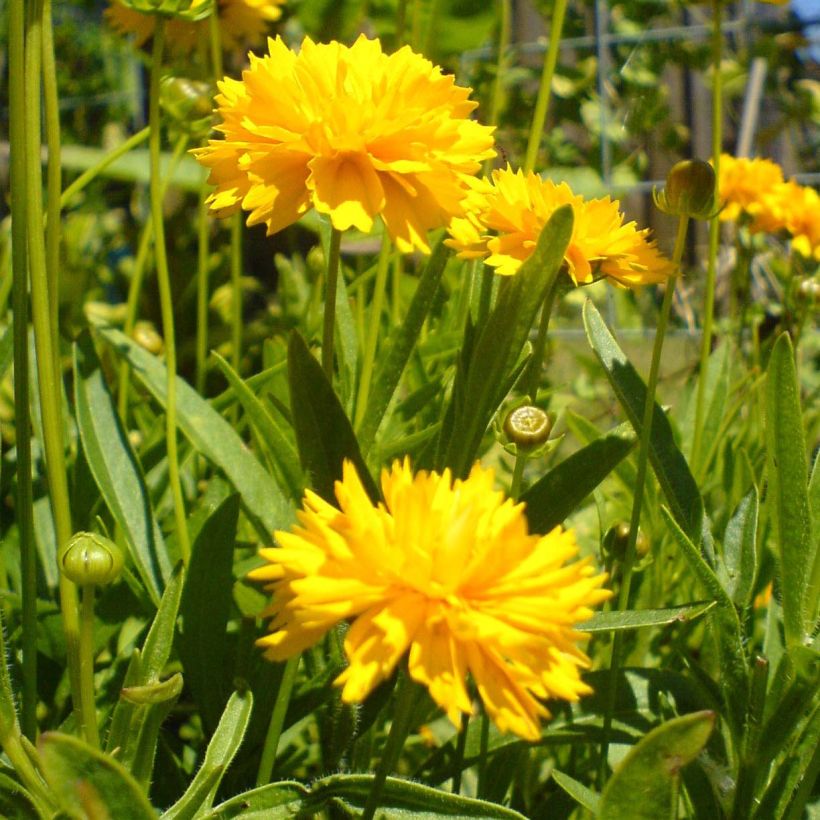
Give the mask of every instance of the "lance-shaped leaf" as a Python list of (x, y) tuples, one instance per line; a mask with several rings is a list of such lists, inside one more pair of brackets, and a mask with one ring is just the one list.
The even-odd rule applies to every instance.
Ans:
[(681, 769), (697, 757), (707, 742), (715, 724), (715, 712), (702, 711), (675, 718), (650, 731), (627, 755), (607, 783), (599, 804), (598, 820), (655, 820), (677, 816), (678, 785)]
[[(703, 504), (698, 488), (685, 459), (675, 443), (671, 427), (665, 413), (656, 403), (654, 407), (649, 453), (651, 463), (676, 520), (688, 536), (697, 544), (701, 542), (705, 528)], [(583, 308), (584, 322), (589, 342), (602, 365), (619, 401), (636, 432), (640, 435), (646, 397), (646, 387), (643, 381), (615, 340), (594, 305), (588, 301)]]
[(631, 630), (686, 622), (694, 620), (707, 612), (715, 606), (715, 601), (705, 601), (670, 608), (641, 610), (615, 610), (597, 613), (589, 620), (578, 624), (577, 629), (590, 633)]
[(522, 495), (521, 500), (525, 503), (530, 531), (538, 533), (546, 533), (565, 520), (578, 506), (609, 474), (626, 456), (634, 445), (636, 438), (633, 431), (620, 428), (596, 440), (570, 456), (544, 475)]
[(533, 253), (521, 266), (517, 273), (504, 283), (495, 306), (478, 333), (465, 371), (461, 372), (453, 389), (453, 410), (452, 425), (446, 424), (441, 434), (449, 436), (441, 466), (449, 466), (457, 478), (466, 476), (478, 451), (483, 436), (509, 388), (509, 376), (515, 368), (544, 299), (558, 277), (573, 229), (573, 212), (569, 205), (557, 209), (542, 230)]
[(313, 489), (326, 500), (334, 500), (334, 482), (342, 478), (342, 466), (345, 459), (352, 461), (368, 493), (374, 500), (378, 498), (378, 492), (365, 464), (352, 425), (320, 364), (311, 354), (303, 339), (297, 332), (292, 332), (288, 349), (288, 372), (292, 414), (302, 466), (310, 478)]
[(158, 603), (171, 568), (161, 531), (155, 517), (143, 477), (115, 407), (89, 332), (83, 332), (74, 345), (74, 381), (77, 423), (88, 465), (105, 502), (123, 532), (132, 559), (154, 603)]
[[(293, 517), (293, 507), (283, 491), (248, 449), (234, 429), (192, 388), (182, 378), (177, 378), (177, 415), (180, 429), (198, 451), (221, 469), (239, 492), (245, 509), (271, 535), (277, 529), (287, 528)], [(160, 361), (119, 331), (109, 327), (97, 326), (94, 331), (109, 344), (114, 351), (128, 361), (135, 376), (164, 408), (166, 401), (166, 369)]]
[(782, 333), (772, 351), (767, 371), (766, 401), (767, 473), (769, 484), (768, 496), (775, 526), (785, 635), (787, 644), (793, 646), (801, 643), (805, 634), (811, 631), (814, 612), (809, 613), (806, 599), (809, 594), (816, 599), (817, 591), (808, 589), (809, 573), (806, 568), (812, 567), (816, 545), (812, 545), (808, 493), (807, 458), (793, 346), (787, 333)]

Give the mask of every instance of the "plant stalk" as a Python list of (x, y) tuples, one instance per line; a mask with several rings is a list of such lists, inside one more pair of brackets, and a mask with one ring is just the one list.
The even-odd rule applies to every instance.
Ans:
[(257, 775), (256, 786), (260, 787), (268, 784), (271, 780), (283, 726), (299, 666), (300, 656), (297, 655), (286, 662), (274, 705), (264, 744)]
[[(94, 661), (94, 607), (95, 585), (85, 585), (80, 589), (81, 602), (80, 625), (80, 649), (81, 679), (84, 687), (83, 696), (85, 702), (95, 711), (95, 692), (93, 679)], [(88, 727), (87, 738), (89, 743), (99, 749), (100, 743), (96, 717)]]
[[(617, 608), (621, 612), (628, 609), (633, 572), (636, 561), (636, 543), (639, 530), (644, 491), (648, 469), (649, 450), (661, 356), (665, 335), (668, 325), (677, 277), (684, 247), (689, 218), (682, 215), (679, 219), (672, 261), (674, 271), (667, 282), (655, 335), (640, 436), (636, 475), (629, 533), (622, 566)], [(608, 747), (623, 645), (623, 632), (617, 631), (613, 638), (608, 693), (609, 704), (604, 717), (603, 738), (600, 765), (600, 786), (605, 781)]]
[(550, 27), (550, 35), (549, 42), (545, 57), (541, 79), (529, 135), (523, 168), (525, 174), (534, 170), (535, 164), (548, 110), (551, 93), (551, 87), (560, 47), (560, 43), (567, 6), (567, 0), (555, 0)]
[(150, 193), (156, 264), (166, 357), (167, 387), (166, 422), (166, 440), (169, 480), (172, 492), (178, 542), (183, 563), (187, 566), (190, 559), (190, 544), (180, 476), (176, 424), (176, 384), (177, 364), (174, 325), (174, 316), (170, 277), (166, 252), (162, 204), (162, 190), (160, 158), (161, 136), (161, 127), (159, 101), (161, 66), (165, 36), (165, 19), (157, 14), (154, 34), (149, 95), (149, 126), (151, 130), (149, 141), (150, 169)]
[(12, 223), (11, 228), (12, 239), (14, 398), (17, 462), (17, 480), (16, 507), (21, 556), (22, 618), (22, 728), (27, 737), (34, 742), (37, 730), (36, 713), (37, 696), (36, 605), (36, 549), (34, 540), (28, 338), (28, 284), (26, 220), (27, 187), (26, 172), (25, 97), (24, 10), (22, 1), (11, 0), (9, 10), (9, 74), (12, 79), (9, 84), (10, 178)]
[[(704, 315), (697, 389), (695, 418), (692, 449), (692, 454), (699, 453), (701, 445), (706, 406), (706, 386), (709, 358), (712, 346), (718, 250), (720, 235), (719, 214), (714, 214), (709, 223), (709, 234), (707, 272), (704, 299)], [(723, 84), (721, 67), (722, 53), (722, 0), (712, 0), (712, 54), (713, 86), (711, 116), (712, 122), (712, 162), (719, 195), (719, 168), (722, 143), (722, 88)]]
[(341, 232), (332, 226), (330, 236), (327, 263), (327, 269), (325, 285), (325, 300), (323, 324), (322, 357), (322, 365), (328, 380), (332, 383), (334, 366), (335, 309), (340, 257)]

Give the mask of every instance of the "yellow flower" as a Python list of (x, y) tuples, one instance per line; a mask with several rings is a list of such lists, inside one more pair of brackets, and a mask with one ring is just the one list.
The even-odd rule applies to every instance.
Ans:
[[(737, 219), (744, 213), (751, 217), (753, 222), (756, 217), (770, 218), (764, 214), (763, 198), (771, 194), (775, 188), (783, 182), (783, 174), (781, 168), (771, 160), (759, 158), (751, 159), (734, 157), (723, 153), (720, 158), (718, 180), (719, 199), (723, 207), (720, 213), (720, 219), (724, 221)], [(756, 226), (752, 224), (752, 230), (773, 230), (773, 227), (764, 227), (762, 223)]]
[(805, 257), (820, 260), (820, 195), (815, 189), (801, 185), (790, 179), (774, 188), (768, 195), (762, 198), (761, 211), (755, 220), (759, 230), (774, 231), (785, 229), (792, 235), (792, 248)]
[(494, 155), (492, 129), (468, 119), (476, 104), (468, 99), (470, 90), (455, 85), (453, 78), (406, 46), (390, 56), (382, 52), (380, 41), (360, 37), (351, 48), (338, 43), (316, 44), (306, 37), (297, 56), (279, 38), (269, 41), (269, 54), (261, 58), (251, 55), (251, 65), (240, 81), (223, 80), (217, 100), (223, 123), (216, 127), (225, 137), (195, 152), (200, 162), (212, 170), (208, 181), (217, 186), (208, 203), (219, 216), (242, 209), (250, 211), (248, 225), (265, 223), (270, 235), (291, 224), (312, 207), (329, 216), (335, 228), (369, 231), (378, 214), (401, 251), (417, 248), (428, 253), (427, 230), (446, 224), (453, 215), (461, 214), (470, 178), (479, 168), (482, 160)]
[(570, 276), (576, 284), (592, 282), (598, 276), (609, 277), (618, 284), (630, 287), (664, 280), (674, 271), (671, 264), (648, 238), (648, 230), (639, 230), (634, 222), (625, 223), (617, 202), (608, 197), (588, 200), (573, 193), (566, 183), (557, 184), (532, 173), (515, 172), (509, 167), (492, 173), (492, 184), (474, 188), (470, 200), (473, 210), (469, 217), (453, 220), (449, 228), (451, 238), (446, 243), (457, 249), (460, 258), (487, 256), (486, 262), (502, 275), (512, 275), (532, 253), (540, 231), (557, 208), (570, 203), (574, 213), (574, 229), (565, 259)]
[(493, 472), (476, 464), (467, 479), (453, 482), (449, 471), (412, 473), (407, 459), (382, 472), (384, 504), (372, 505), (352, 464), (346, 462), (335, 490), (340, 510), (308, 491), (294, 531), (275, 534), (280, 547), (260, 550), (269, 564), (251, 573), (253, 579), (267, 582), (274, 596), (268, 611), (272, 633), (259, 641), (271, 661), (287, 659), (314, 644), (341, 621), (352, 621), (343, 645), (350, 664), (337, 679), (345, 702), (360, 702), (407, 656), (409, 676), (426, 687), (456, 726), (473, 708), (464, 679), (469, 672), (487, 711), (500, 730), (534, 741), (540, 737), (539, 718), (550, 717), (542, 701), (550, 697), (574, 701), (591, 690), (580, 679), (579, 669), (590, 663), (575, 643), (584, 636), (573, 625), (591, 617), (591, 607), (610, 597), (601, 587), (606, 576), (594, 572), (589, 559), (569, 563), (579, 552), (573, 533), (557, 527), (545, 536), (529, 534), (523, 507), (493, 489)]
[[(259, 43), (266, 33), (269, 23), (281, 17), (281, 6), (285, 0), (218, 0), (218, 11), (223, 49), (231, 50)], [(123, 34), (133, 34), (136, 47), (144, 45), (153, 35), (155, 24), (154, 16), (130, 9), (118, 0), (110, 0), (110, 4), (104, 13), (109, 25), (117, 32)], [(171, 19), (166, 24), (166, 41), (169, 49), (176, 54), (187, 54), (195, 50), (199, 42), (208, 40), (208, 19), (193, 22)]]

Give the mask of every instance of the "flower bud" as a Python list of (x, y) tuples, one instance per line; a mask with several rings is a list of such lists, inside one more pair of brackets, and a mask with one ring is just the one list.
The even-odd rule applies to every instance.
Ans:
[(210, 84), (181, 77), (166, 76), (161, 80), (160, 93), (160, 105), (168, 116), (170, 127), (195, 139), (204, 138), (210, 133), (213, 113), (213, 92)]
[(131, 336), (142, 347), (149, 352), (155, 355), (160, 355), (164, 349), (164, 342), (153, 323), (149, 321), (142, 320), (135, 323)]
[(506, 417), (503, 427), (505, 433), (509, 440), (522, 450), (530, 450), (546, 442), (549, 437), (552, 427), (552, 421), (548, 414), (541, 409), (531, 405), (521, 405), (510, 412)]
[(820, 300), (820, 282), (811, 278), (804, 278), (799, 283), (796, 290), (796, 297), (798, 301), (810, 307), (816, 305)]
[(118, 546), (108, 538), (95, 533), (79, 532), (72, 537), (60, 554), (60, 569), (67, 578), (79, 586), (104, 585), (116, 580), (122, 571), (124, 560), (122, 552)]
[[(630, 525), (625, 521), (621, 521), (607, 532), (604, 538), (603, 545), (604, 550), (620, 561), (624, 560), (629, 540), (630, 532)], [(639, 529), (636, 540), (635, 547), (636, 555), (639, 559), (644, 557), (648, 554), (650, 546), (649, 541), (643, 532)]]
[(128, 8), (143, 14), (167, 16), (191, 22), (203, 19), (213, 12), (216, 0), (121, 0), (122, 4)]
[(675, 164), (668, 174), (665, 188), (661, 191), (653, 191), (653, 196), (656, 206), (663, 212), (674, 216), (687, 217), (706, 220), (712, 218), (717, 211), (716, 198), (716, 180), (713, 167), (707, 162), (695, 159), (682, 161)]

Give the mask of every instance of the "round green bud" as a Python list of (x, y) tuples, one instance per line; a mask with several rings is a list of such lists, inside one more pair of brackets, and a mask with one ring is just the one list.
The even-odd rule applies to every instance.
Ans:
[(653, 195), (657, 208), (670, 215), (708, 220), (716, 214), (716, 179), (713, 167), (709, 163), (695, 159), (677, 162), (668, 173), (665, 188), (660, 192), (655, 191)]
[(804, 304), (810, 306), (816, 305), (820, 300), (820, 282), (811, 278), (804, 278), (799, 283), (796, 290), (796, 296), (799, 301)]
[(552, 421), (547, 413), (537, 407), (530, 405), (522, 405), (512, 410), (506, 417), (503, 427), (508, 439), (518, 447), (525, 450), (532, 449), (546, 442), (549, 437), (552, 427)]
[(124, 561), (123, 553), (117, 545), (109, 539), (96, 533), (78, 532), (67, 543), (60, 555), (60, 569), (65, 576), (79, 586), (104, 585), (110, 583), (118, 578), (122, 570)]
[[(630, 535), (630, 525), (625, 521), (621, 521), (610, 529), (605, 535), (603, 544), (604, 550), (619, 560), (623, 560), (625, 557)], [(643, 558), (648, 554), (650, 546), (649, 541), (643, 532), (639, 529), (635, 545), (635, 550), (637, 558)]]
[(157, 331), (155, 325), (151, 322), (146, 320), (142, 320), (135, 323), (131, 334), (133, 339), (142, 347), (149, 352), (155, 355), (160, 355), (164, 349), (164, 342), (162, 337)]

